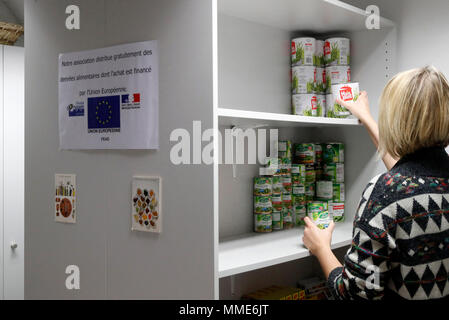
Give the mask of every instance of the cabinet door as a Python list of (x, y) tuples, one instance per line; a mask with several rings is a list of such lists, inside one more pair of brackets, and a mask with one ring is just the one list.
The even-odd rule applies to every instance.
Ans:
[(24, 47), (4, 46), (3, 53), (4, 84), (3, 119), (0, 123), (3, 128), (3, 155), (2, 159), (3, 165), (3, 202), (4, 226), (3, 230), (4, 288), (4, 299), (23, 299), (24, 295)]

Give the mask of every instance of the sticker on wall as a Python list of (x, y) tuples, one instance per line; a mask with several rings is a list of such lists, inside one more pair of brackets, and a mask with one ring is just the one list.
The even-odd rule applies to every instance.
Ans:
[(55, 174), (55, 221), (63, 223), (76, 223), (76, 175), (72, 174)]
[(139, 231), (160, 233), (162, 231), (161, 202), (161, 177), (156, 177), (134, 176), (132, 183), (131, 216), (132, 221), (131, 223), (133, 231)]

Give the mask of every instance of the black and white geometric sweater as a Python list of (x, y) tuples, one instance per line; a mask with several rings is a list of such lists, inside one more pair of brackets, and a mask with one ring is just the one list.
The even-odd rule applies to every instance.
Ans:
[(389, 171), (372, 179), (363, 192), (354, 222), (352, 245), (345, 256), (343, 268), (336, 268), (329, 275), (328, 283), (335, 299), (385, 299), (400, 298), (417, 300), (434, 299), (449, 297), (449, 157), (442, 146), (422, 149), (404, 157)]

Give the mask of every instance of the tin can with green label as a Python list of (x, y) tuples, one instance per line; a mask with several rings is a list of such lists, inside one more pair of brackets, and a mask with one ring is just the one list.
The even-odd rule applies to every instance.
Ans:
[(284, 174), (286, 175), (282, 175), (281, 178), (283, 189), (282, 193), (288, 193), (292, 191), (292, 179), (290, 174)]
[(273, 176), (272, 179), (272, 195), (280, 195), (282, 192), (283, 187), (282, 182), (281, 176), (277, 175), (279, 176)]
[(328, 203), (326, 202), (321, 202), (315, 201), (310, 203), (309, 202), (307, 209), (307, 214), (310, 219), (315, 223), (315, 225), (321, 229), (324, 229), (328, 227), (330, 222), (331, 222), (331, 218), (328, 211)]
[(303, 205), (294, 205), (295, 215), (295, 225), (297, 226), (301, 226), (305, 225), (304, 219), (307, 213), (306, 205), (305, 204)]
[(270, 177), (255, 177), (254, 180), (254, 195), (257, 196), (270, 196), (272, 193), (272, 178)]
[(287, 158), (291, 159), (292, 155), (292, 146), (291, 141), (287, 140), (280, 140), (282, 141), (278, 141), (278, 157), (281, 158)]
[(284, 192), (282, 195), (282, 202), (284, 207), (291, 207), (292, 205), (292, 196), (290, 192)]
[(333, 199), (333, 182), (331, 181), (317, 181), (316, 186), (316, 197), (320, 200), (328, 201)]
[(318, 162), (317, 164), (316, 162), (314, 166), (315, 172), (316, 181), (320, 180), (324, 180), (323, 177), (324, 173), (323, 164), (322, 162)]
[(330, 213), (332, 217), (334, 222), (343, 222), (344, 220), (345, 203), (339, 203), (333, 202), (329, 204), (329, 213)]
[(301, 185), (305, 184), (306, 176), (306, 168), (304, 164), (292, 164), (291, 170), (292, 178), (292, 184), (295, 185)]
[(261, 214), (265, 213), (266, 214), (271, 214), (272, 212), (272, 205), (271, 196), (255, 196), (254, 199), (254, 213)]
[(341, 203), (345, 202), (345, 192), (344, 183), (334, 183), (333, 186), (333, 202)]
[(313, 164), (315, 161), (315, 144), (311, 143), (300, 143), (294, 145), (294, 150), (295, 162), (303, 164)]
[(260, 233), (265, 233), (272, 232), (272, 215), (271, 213), (269, 214), (254, 214), (254, 231)]
[(320, 143), (315, 143), (315, 162), (319, 163), (323, 161), (323, 153), (322, 144)]
[(287, 174), (291, 174), (291, 158), (287, 157), (282, 157), (284, 158), (279, 158), (279, 170), (281, 175)]
[(305, 176), (306, 183), (314, 183), (316, 180), (316, 175), (315, 166), (312, 164), (308, 165), (306, 165), (306, 169), (305, 173), (306, 177)]
[(327, 143), (323, 145), (323, 159), (325, 163), (344, 163), (344, 143), (335, 142), (333, 143)]
[(293, 208), (291, 207), (284, 207), (282, 211), (283, 217), (283, 229), (289, 229), (293, 228), (294, 224), (293, 215)]
[(331, 181), (335, 183), (343, 183), (344, 181), (344, 164), (342, 163), (329, 163), (324, 165), (323, 176), (324, 174), (324, 179), (327, 180)]
[(310, 201), (314, 199), (315, 195), (315, 183), (306, 183), (305, 186), (305, 193), (306, 201)]
[(272, 229), (275, 230), (282, 230), (283, 228), (283, 220), (282, 209), (279, 211), (273, 211), (272, 216)]
[(273, 194), (271, 198), (272, 204), (272, 211), (280, 211), (282, 209), (283, 203), (282, 198), (282, 194)]

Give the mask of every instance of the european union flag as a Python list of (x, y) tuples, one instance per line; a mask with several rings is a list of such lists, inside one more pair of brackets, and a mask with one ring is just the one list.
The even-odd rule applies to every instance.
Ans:
[(100, 97), (88, 98), (88, 129), (113, 128), (120, 128), (120, 95), (110, 96)]

